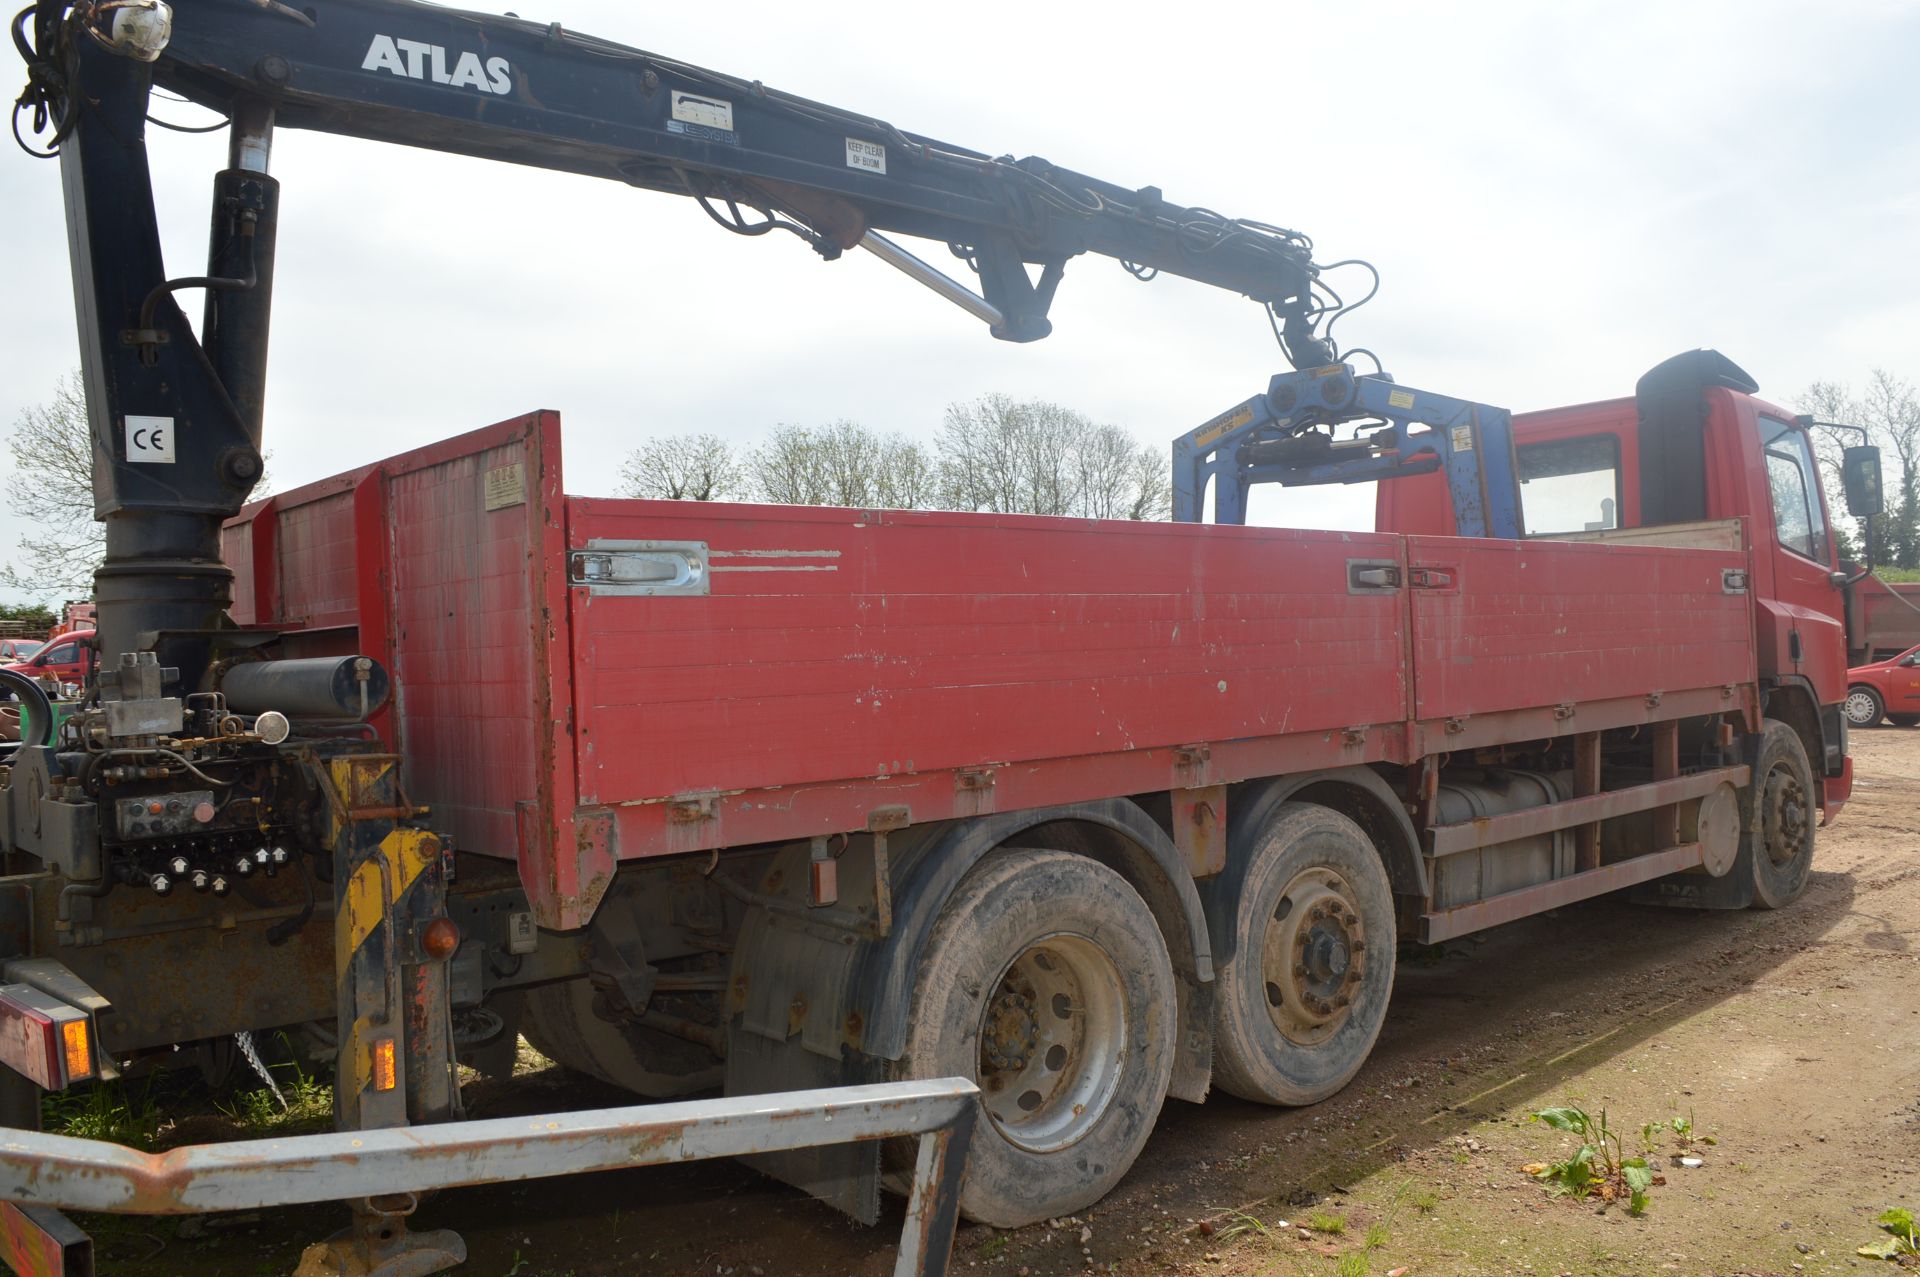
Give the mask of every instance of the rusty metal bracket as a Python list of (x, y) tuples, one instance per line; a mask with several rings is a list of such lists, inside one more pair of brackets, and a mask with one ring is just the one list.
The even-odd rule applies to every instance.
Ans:
[(708, 794), (683, 797), (670, 802), (668, 806), (668, 819), (672, 824), (695, 824), (717, 818), (717, 795)]
[(1197, 879), (1220, 873), (1226, 865), (1227, 824), (1227, 789), (1224, 784), (1197, 788), (1170, 790), (1174, 841), (1191, 875)]

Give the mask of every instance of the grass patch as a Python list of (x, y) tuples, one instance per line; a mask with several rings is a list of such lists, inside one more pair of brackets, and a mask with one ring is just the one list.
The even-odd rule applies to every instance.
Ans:
[(154, 1100), (150, 1078), (136, 1085), (123, 1082), (97, 1082), (81, 1089), (46, 1093), (42, 1098), (42, 1126), (46, 1131), (87, 1139), (103, 1140), (146, 1151), (154, 1149), (163, 1118)]
[(227, 1103), (217, 1105), (220, 1111), (252, 1135), (277, 1135), (327, 1129), (331, 1125), (333, 1114), (333, 1092), (330, 1086), (297, 1070), (292, 1080), (279, 1080), (286, 1103), (284, 1110), (271, 1090), (264, 1087), (235, 1092)]
[(1414, 1194), (1410, 1200), (1411, 1204), (1418, 1213), (1429, 1214), (1436, 1210), (1438, 1205), (1438, 1197), (1435, 1191), (1429, 1188), (1423, 1188)]
[(1337, 1277), (1367, 1277), (1371, 1270), (1371, 1264), (1368, 1254), (1364, 1251), (1352, 1251), (1342, 1256), (1336, 1267)]
[(1363, 1245), (1366, 1250), (1376, 1250), (1385, 1247), (1390, 1240), (1390, 1231), (1385, 1223), (1376, 1223), (1369, 1226), (1364, 1234)]
[(1309, 1214), (1304, 1225), (1312, 1231), (1333, 1236), (1343, 1235), (1346, 1230), (1346, 1221), (1344, 1216), (1337, 1213), (1314, 1211)]

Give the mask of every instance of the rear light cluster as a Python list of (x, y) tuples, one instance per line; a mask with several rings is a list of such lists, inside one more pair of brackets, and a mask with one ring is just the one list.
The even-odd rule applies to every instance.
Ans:
[(61, 1090), (72, 1084), (93, 1079), (97, 1074), (91, 1024), (88, 1014), (35, 987), (24, 984), (0, 984), (0, 1061), (46, 1090)]

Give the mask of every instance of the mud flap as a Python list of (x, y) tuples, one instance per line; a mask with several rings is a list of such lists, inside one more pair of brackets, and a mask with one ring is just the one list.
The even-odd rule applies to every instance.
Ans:
[[(869, 1226), (878, 1222), (880, 1210), (881, 1141), (828, 1145), (758, 1155), (739, 1159), (760, 1172), (799, 1189)], [(878, 1069), (865, 1070), (853, 1064), (833, 1061), (807, 1050), (797, 1038), (776, 1043), (735, 1023), (729, 1031), (726, 1094), (733, 1097), (879, 1081)]]
[(1717, 879), (1702, 873), (1679, 873), (1630, 888), (1629, 898), (1634, 904), (1709, 910), (1737, 910), (1749, 907), (1755, 898), (1752, 840), (1743, 836), (1740, 850), (1730, 871)]

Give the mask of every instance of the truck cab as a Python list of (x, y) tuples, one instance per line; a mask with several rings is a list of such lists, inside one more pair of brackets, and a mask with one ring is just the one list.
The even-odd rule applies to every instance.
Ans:
[[(1793, 724), (1823, 776), (1828, 819), (1851, 790), (1842, 705), (1848, 689), (1844, 586), (1811, 440), (1793, 414), (1756, 397), (1753, 379), (1715, 351), (1694, 351), (1669, 359), (1645, 375), (1631, 397), (1515, 415), (1513, 437), (1524, 531), (1528, 537), (1636, 541), (1684, 545), (1725, 544), (1749, 549), (1758, 671), (1767, 695), (1767, 714)], [(1441, 475), (1429, 474), (1377, 486), (1376, 529), (1403, 533), (1455, 535), (1452, 505)]]

